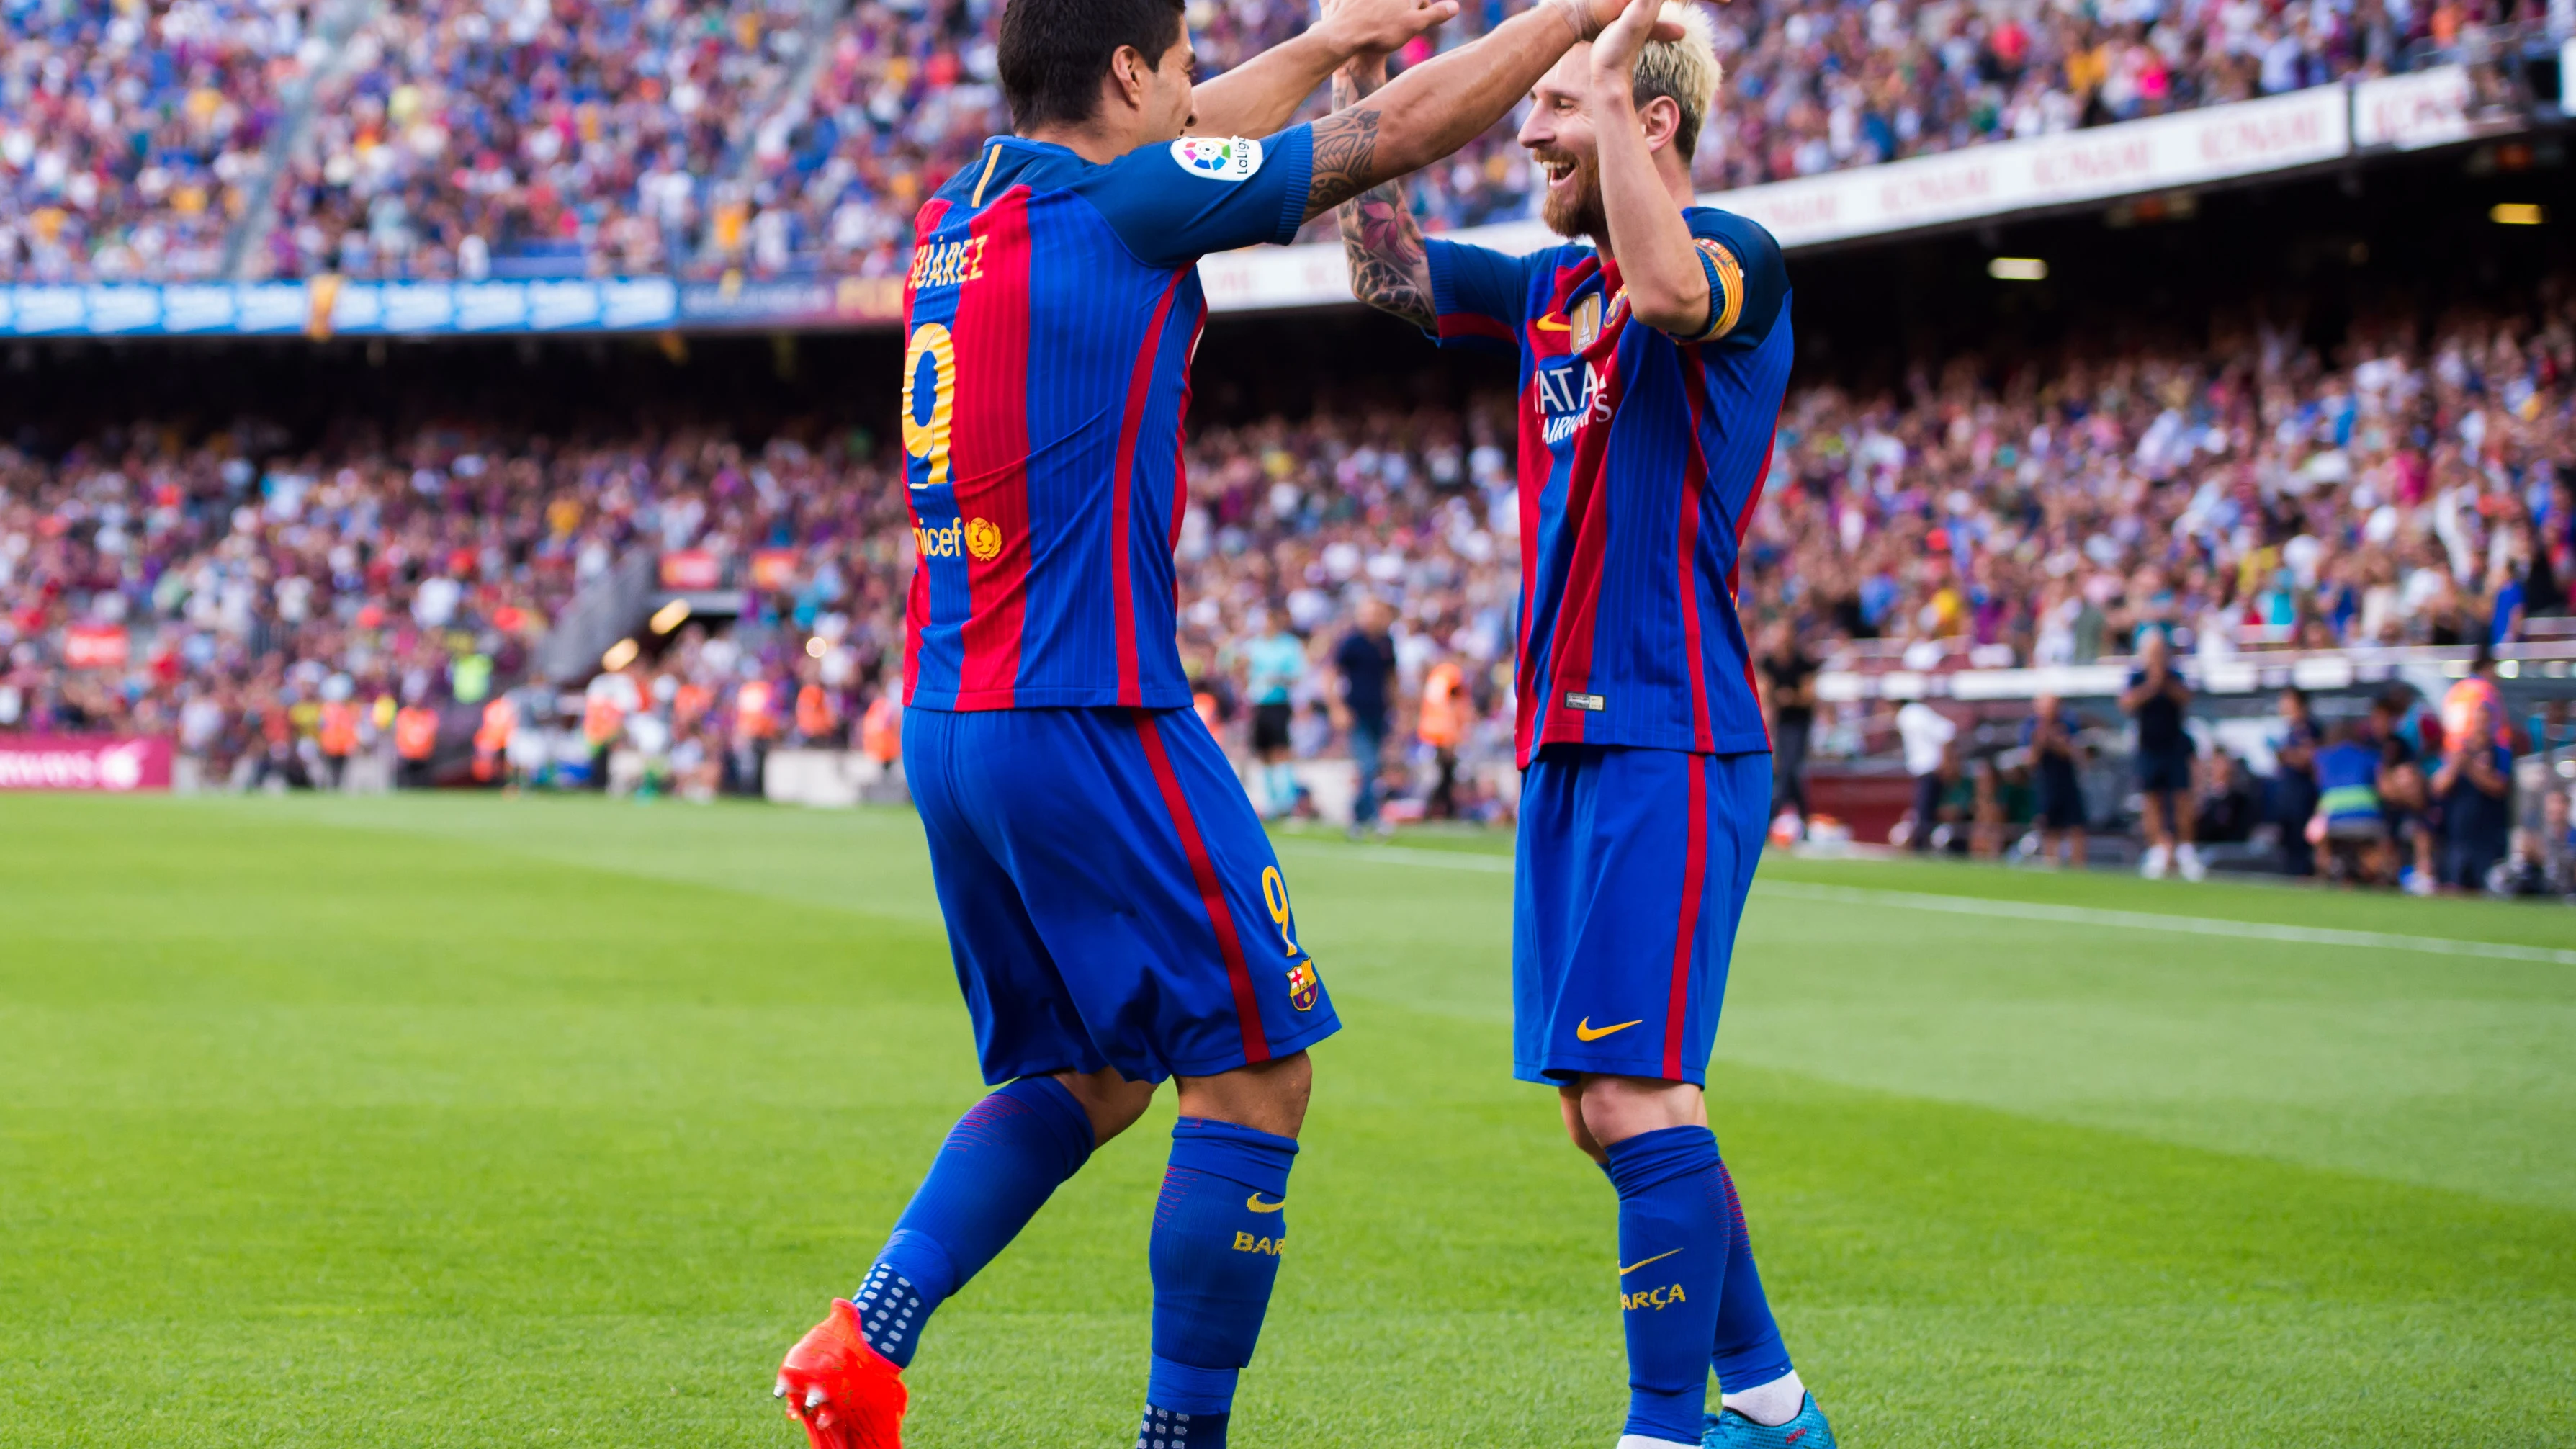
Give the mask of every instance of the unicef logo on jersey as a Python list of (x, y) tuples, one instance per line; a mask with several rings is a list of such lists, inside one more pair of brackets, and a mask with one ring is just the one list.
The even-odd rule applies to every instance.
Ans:
[(1194, 176), (1230, 182), (1238, 182), (1253, 176), (1262, 165), (1263, 151), (1259, 140), (1239, 137), (1185, 137), (1172, 143), (1170, 151), (1180, 167)]

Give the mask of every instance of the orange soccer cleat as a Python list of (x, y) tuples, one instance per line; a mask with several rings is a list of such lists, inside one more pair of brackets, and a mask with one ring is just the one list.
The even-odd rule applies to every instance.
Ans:
[(861, 1335), (855, 1306), (847, 1300), (834, 1300), (830, 1315), (792, 1347), (782, 1364), (774, 1393), (786, 1402), (788, 1413), (804, 1427), (812, 1449), (900, 1449), (900, 1428), (908, 1397), (898, 1367), (867, 1344)]

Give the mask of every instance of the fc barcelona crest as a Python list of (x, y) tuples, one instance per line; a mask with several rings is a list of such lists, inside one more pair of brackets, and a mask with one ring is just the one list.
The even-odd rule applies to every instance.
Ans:
[(1286, 972), (1290, 991), (1290, 1002), (1295, 1009), (1302, 1012), (1312, 1010), (1319, 998), (1319, 979), (1310, 962), (1301, 962)]

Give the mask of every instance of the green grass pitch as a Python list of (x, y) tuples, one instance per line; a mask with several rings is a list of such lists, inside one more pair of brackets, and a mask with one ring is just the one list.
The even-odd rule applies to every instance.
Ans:
[[(0, 1445), (791, 1446), (767, 1389), (783, 1348), (859, 1277), (946, 1126), (980, 1091), (915, 824), (907, 814), (492, 799), (12, 799), (0, 801)], [(2576, 911), (1774, 858), (1744, 926), (1713, 1077), (1713, 1111), (1790, 1344), (1848, 1446), (2576, 1444), (2576, 965), (1919, 910), (1910, 891), (2576, 949)], [(1562, 1141), (1548, 1095), (1508, 1080), (1508, 877), (1485, 842), (1435, 839), (1395, 852), (1298, 837), (1281, 844), (1303, 930), (1348, 1027), (1317, 1052), (1317, 1095), (1295, 1184), (1291, 1252), (1236, 1422), (1246, 1448), (1608, 1446), (1623, 1407), (1610, 1190)], [(1145, 1232), (1169, 1100), (1106, 1150), (932, 1327), (911, 1378), (919, 1449), (1129, 1444), (1146, 1356)]]

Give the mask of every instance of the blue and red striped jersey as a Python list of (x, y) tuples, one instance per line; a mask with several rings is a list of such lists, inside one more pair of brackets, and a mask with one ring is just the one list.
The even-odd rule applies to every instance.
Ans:
[(911, 705), (948, 711), (1058, 706), (1182, 706), (1191, 699), (1177, 650), (1173, 542), (1183, 501), (1181, 450), (1190, 361), (1206, 310), (1195, 263), (1206, 252), (1293, 239), (1307, 202), (1312, 137), (1303, 124), (1265, 139), (1188, 137), (1097, 165), (1056, 144), (998, 136), (921, 208), (904, 296), (905, 356), (901, 423), (918, 561), (907, 600), (906, 697)]
[(1517, 665), (1517, 754), (1524, 768), (1540, 745), (1558, 741), (1731, 753), (1769, 749), (1734, 597), (1740, 538), (1762, 490), (1793, 353), (1786, 272), (1775, 239), (1750, 219), (1697, 206), (1685, 212), (1711, 283), (1708, 329), (1686, 340), (1631, 322), (1616, 266), (1587, 246), (1561, 246), (1523, 257), (1434, 239), (1426, 244), (1440, 343), (1518, 353), (1518, 479), (1523, 591)]

